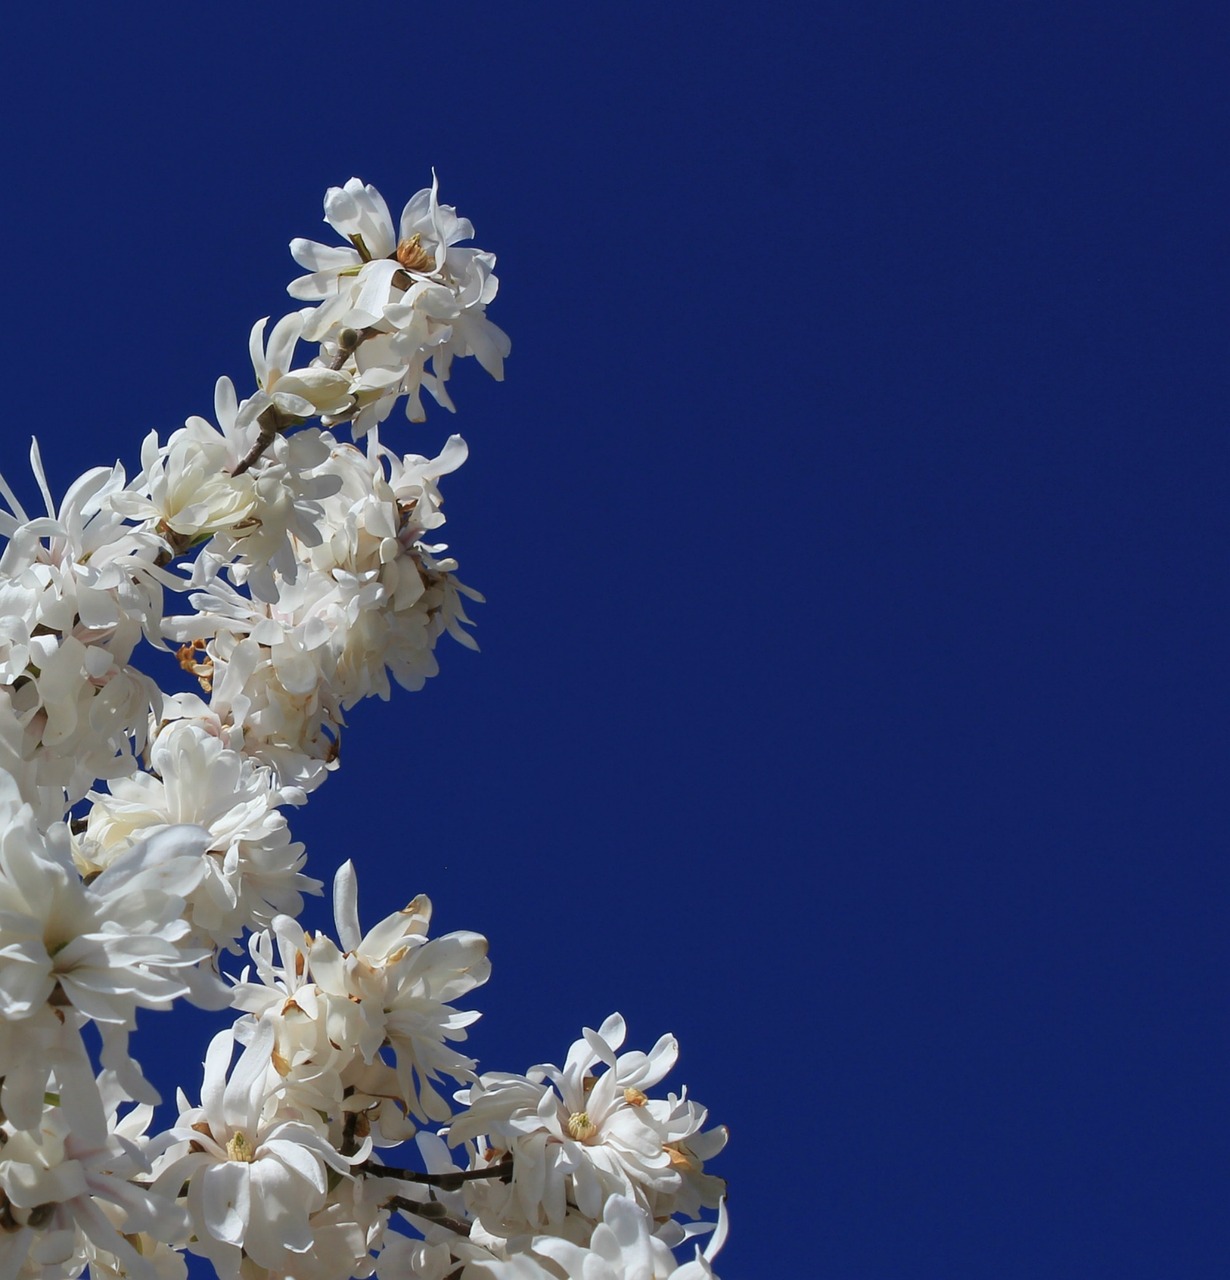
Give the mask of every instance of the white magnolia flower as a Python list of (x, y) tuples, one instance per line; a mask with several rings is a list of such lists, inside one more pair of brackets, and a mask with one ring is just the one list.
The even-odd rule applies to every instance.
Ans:
[(277, 599), (280, 582), (294, 582), (301, 564), (294, 547), (314, 547), (323, 539), (325, 520), (322, 500), (336, 492), (342, 482), (328, 470), (328, 463), (338, 444), (329, 433), (310, 427), (290, 434), (279, 434), (251, 472), (257, 502), (248, 520), (219, 531), (198, 562), (194, 582), (207, 584), (222, 568), (233, 582), (245, 584), (254, 596), (271, 603)]
[(131, 665), (119, 665), (104, 646), (86, 644), (74, 636), (48, 632), (32, 636), (29, 646), (30, 673), (5, 691), (8, 706), (23, 726), (22, 758), (34, 765), (38, 787), (59, 789), (64, 797), (62, 811), (82, 798), (97, 779), (121, 776), (136, 769), (136, 755), (144, 746), (151, 711), (157, 711), (162, 696), (154, 681)]
[(449, 1142), (484, 1140), (480, 1160), (508, 1151), (513, 1161), (512, 1183), (474, 1182), (467, 1187), (469, 1202), (488, 1230), (506, 1236), (528, 1228), (558, 1230), (572, 1211), (594, 1222), (600, 1218), (603, 1204), (613, 1195), (630, 1196), (656, 1217), (666, 1217), (687, 1205), (716, 1204), (722, 1183), (703, 1174), (703, 1155), (714, 1155), (725, 1144), (725, 1129), (701, 1133), (706, 1111), (673, 1096), (666, 1101), (650, 1099), (644, 1092), (659, 1082), (675, 1064), (679, 1047), (672, 1036), (663, 1036), (649, 1053), (616, 1054), (626, 1034), (623, 1018), (615, 1013), (595, 1032), (588, 1029), (572, 1047), (562, 1070), (549, 1064), (532, 1068), (525, 1076), (485, 1072), (472, 1087), (455, 1095), (467, 1108), (450, 1123)]
[(175, 538), (174, 549), (184, 549), (223, 530), (227, 530), (251, 521), (257, 504), (255, 478), (249, 471), (236, 476), (230, 474), (244, 454), (235, 457), (234, 443), (202, 417), (193, 416), (169, 438), (165, 446), (160, 445), (156, 431), (148, 434), (142, 446), (141, 459), (143, 469), (124, 493), (114, 496), (112, 507), (134, 520), (151, 520), (166, 536)]
[[(329, 1179), (338, 1183), (327, 1195), (326, 1203), (310, 1215), (308, 1222), (314, 1242), (309, 1251), (297, 1253), (286, 1247), (273, 1266), (258, 1265), (252, 1257), (243, 1255), (239, 1269), (239, 1280), (363, 1280), (374, 1273), (377, 1260), (375, 1256), (383, 1246), (389, 1213), (383, 1206), (366, 1203), (363, 1180), (342, 1179), (338, 1181), (334, 1176)], [(417, 1272), (402, 1275), (401, 1280), (418, 1279)]]
[(319, 536), (311, 546), (291, 537), (298, 568), (293, 578), (274, 571), (271, 589), (258, 599), (245, 594), (216, 572), (223, 566), (205, 556), (198, 560), (199, 589), (190, 596), (195, 612), (166, 619), (165, 634), (186, 644), (180, 660), (200, 676), (224, 736), (239, 729), (244, 752), (275, 768), (282, 781), (309, 788), (318, 784), (333, 758), (345, 710), (367, 695), (390, 696), (392, 680), (413, 691), (438, 671), (434, 644), (445, 630), (473, 649), (461, 597), (477, 595), (456, 581), (454, 560), (438, 558), (443, 548), (419, 541), (419, 534), (442, 523), (438, 479), (464, 460), (464, 444), (454, 437), (435, 460), (411, 455), (401, 459), (375, 446), (366, 455), (351, 446), (335, 446), (313, 477), (330, 480), (329, 492), (321, 491)]
[[(309, 954), (310, 940), (296, 921), (281, 915), (268, 930), (252, 935), (248, 946), (254, 965), (245, 969), (233, 992), (233, 1007), (273, 1022), (276, 1035), (273, 1062), (282, 1080), (282, 1096), (287, 1106), (328, 1117), (330, 1140), (341, 1150), (348, 1150), (357, 1136), (369, 1135), (375, 1147), (397, 1145), (416, 1134), (396, 1071), (378, 1052), (366, 1061), (359, 1047), (371, 1022), (356, 999), (329, 991), (313, 982)], [(279, 960), (274, 960), (275, 938)]]
[(178, 586), (178, 581), (155, 564), (163, 545), (154, 534), (131, 528), (111, 502), (124, 489), (124, 471), (119, 465), (90, 469), (70, 486), (58, 508), (51, 497), (36, 440), (31, 447), (31, 464), (46, 506), (46, 516), (30, 517), (1, 476), (0, 491), (13, 515), (0, 511), (0, 535), (9, 540), (0, 562), (0, 579), (34, 590), (37, 601), (37, 622), (47, 630), (73, 636), (84, 644), (105, 647), (118, 665), (126, 663), (142, 633), (156, 641), (163, 585)]
[(247, 930), (266, 926), (280, 913), (296, 916), (303, 910), (303, 893), (320, 893), (321, 883), (300, 873), (306, 857), (303, 844), (291, 841), (288, 825), (277, 806), (302, 804), (306, 798), (301, 788), (279, 786), (271, 771), (230, 748), (199, 723), (180, 719), (160, 730), (149, 753), (151, 772), (112, 782), (109, 795), (93, 792), (89, 797), (93, 804), (77, 848), (77, 860), (87, 873), (103, 869), (139, 839), (172, 825), (193, 824), (210, 832), (204, 876), (187, 898), (188, 918), (197, 932), (206, 936), (214, 948), (237, 950), (236, 940)]
[(308, 268), (311, 274), (297, 279), (287, 288), (291, 296), (304, 301), (320, 301), (337, 294), (339, 277), (356, 275), (364, 262), (392, 257), (396, 249), (396, 239), (388, 206), (375, 187), (352, 178), (342, 187), (329, 188), (325, 197), (325, 221), (350, 244), (346, 247), (329, 246), (301, 239), (292, 240), (290, 248), (295, 261)]
[(71, 485), (58, 509), (52, 501), (36, 443), (30, 457), (48, 512), (31, 519), (1, 477), (0, 491), (13, 513), (0, 512), (0, 534), (9, 540), (0, 561), (0, 628), (8, 636), (0, 661), (0, 685), (23, 728), (22, 758), (35, 763), (38, 788), (62, 788), (66, 806), (82, 798), (97, 777), (117, 776), (135, 767), (134, 752), (141, 749), (150, 710), (161, 696), (154, 682), (128, 664), (142, 634), (157, 644), (164, 586), (180, 584), (156, 563), (166, 546), (151, 530), (132, 529), (110, 505), (125, 483), (120, 466), (90, 470)]
[(13, 781), (0, 773), (0, 918), (4, 926), (4, 945), (0, 949), (0, 1016), (16, 1021), (32, 1018), (45, 1008), (73, 1010), (96, 1023), (103, 1040), (102, 1062), (113, 1070), (133, 1099), (158, 1101), (127, 1051), (128, 1034), (135, 1026), (136, 1008), (166, 1009), (178, 998), (198, 994), (200, 987), (185, 975), (210, 953), (185, 943), (190, 926), (181, 918), (185, 901), (205, 872), (201, 857), (209, 835), (196, 826), (171, 826), (137, 844), (86, 885), (74, 867), (66, 830), (61, 826), (50, 836), (38, 831), (30, 807), (22, 804)]
[(262, 318), (253, 326), (249, 341), (249, 350), (259, 391), (247, 404), (244, 420), (257, 419), (266, 408), (273, 406), (285, 420), (302, 420), (324, 413), (341, 414), (351, 402), (349, 374), (318, 367), (293, 368), (294, 350), (304, 330), (304, 315), (296, 312), (281, 317), (265, 343), (264, 334), (269, 317)]
[[(457, 244), (473, 236), (473, 226), (450, 206), (439, 204), (434, 174), (432, 186), (417, 193), (404, 208), (396, 231), (388, 207), (376, 189), (353, 178), (340, 188), (330, 188), (325, 201), (325, 219), (350, 245), (349, 249), (298, 239), (291, 243), (292, 256), (311, 272), (288, 286), (292, 297), (322, 304), (308, 316), (302, 336), (321, 343), (326, 360), (351, 372), (355, 405), (334, 420), (350, 417), (356, 439), (388, 415), (398, 395), (407, 394), (406, 414), (415, 422), (423, 418), (418, 392), (422, 385), (446, 408), (454, 408), (444, 388), (453, 357), (472, 355), (498, 381), (510, 348), (508, 336), (486, 318), (485, 309), (497, 293), (494, 255)], [(434, 372), (425, 372), (428, 359)]]
[(339, 735), (344, 719), (327, 685), (318, 685), (300, 692), (288, 690), (280, 680), (268, 648), (250, 638), (221, 629), (211, 640), (187, 644), (181, 652), (181, 662), (195, 671), (210, 697), (208, 704), (193, 694), (180, 694), (166, 700), (163, 718), (191, 718), (231, 748), (270, 768), (281, 786), (296, 786), (308, 793), (323, 783), (329, 771), (338, 768)]
[(632, 1198), (612, 1195), (603, 1206), (602, 1220), (596, 1224), (587, 1246), (540, 1234), (525, 1244), (523, 1252), (511, 1252), (505, 1259), (474, 1263), (476, 1270), (497, 1280), (707, 1280), (718, 1280), (710, 1263), (726, 1239), (726, 1221), (724, 1203), (720, 1211), (718, 1227), (704, 1252), (697, 1246), (695, 1260), (679, 1265), (667, 1244), (654, 1232), (654, 1225), (647, 1211)]
[(271, 567), (292, 580), (298, 566), (290, 545), (290, 534), (309, 547), (321, 540), (318, 525), (323, 514), (318, 499), (337, 489), (335, 478), (315, 474), (336, 442), (318, 429), (278, 435), (253, 467), (240, 470), (260, 435), (256, 414), (271, 402), (265, 394), (239, 404), (231, 379), (222, 376), (215, 385), (215, 414), (220, 428), (194, 416), (161, 447), (155, 432), (148, 434), (142, 448), (142, 471), (123, 492), (111, 496), (111, 508), (133, 520), (142, 521), (165, 540), (168, 550), (176, 556), (208, 540), (210, 546), (197, 565), (213, 557), (212, 573), (223, 567), (235, 581), (246, 582), (265, 599), (275, 598)]
[(174, 1203), (133, 1179), (151, 1172), (141, 1147), (150, 1112), (138, 1107), (117, 1121), (115, 1084), (103, 1078), (103, 1090), (109, 1099), (108, 1125), (105, 1133), (84, 1134), (61, 1105), (47, 1106), (35, 1129), (20, 1129), (7, 1122), (0, 1127), (4, 1150), (0, 1165), (0, 1215), (7, 1225), (0, 1232), (0, 1275), (15, 1276), (24, 1261), (26, 1274), (33, 1266), (69, 1268), (89, 1255), (106, 1254), (123, 1274), (138, 1280), (161, 1280), (165, 1272), (153, 1267), (132, 1240), (143, 1233), (149, 1241), (169, 1242), (186, 1228), (186, 1216)]
[(213, 1038), (207, 1052), (200, 1107), (190, 1107), (181, 1093), (179, 1118), (169, 1135), (181, 1142), (157, 1163), (155, 1191), (173, 1193), (186, 1184), (186, 1203), (194, 1235), (188, 1248), (210, 1259), (221, 1275), (236, 1277), (244, 1254), (258, 1266), (280, 1269), (288, 1251), (301, 1259), (314, 1248), (315, 1236), (309, 1219), (325, 1205), (328, 1186), (327, 1169), (346, 1176), (352, 1165), (366, 1158), (370, 1144), (364, 1144), (352, 1158), (341, 1155), (315, 1125), (301, 1117), (287, 1118), (279, 1108), (280, 1077), (272, 1064), (275, 1031), (270, 1021), (260, 1020), (229, 1076), (234, 1040), (229, 1028)]
[(357, 880), (349, 860), (338, 871), (334, 884), (334, 908), (341, 949), (329, 939), (318, 935), (308, 943), (308, 958), (315, 983), (335, 997), (356, 1004), (364, 1021), (355, 1044), (365, 1062), (371, 1063), (386, 1042), (394, 1051), (400, 1095), (417, 1118), (443, 1120), (451, 1114), (447, 1103), (432, 1085), (444, 1075), (459, 1081), (473, 1078), (474, 1061), (450, 1048), (448, 1043), (466, 1040), (466, 1028), (479, 1018), (478, 1012), (453, 1010), (450, 1003), (487, 981), (490, 973), (486, 939), (473, 932), (457, 932), (428, 940), (432, 903), (423, 895), (362, 934), (358, 923)]

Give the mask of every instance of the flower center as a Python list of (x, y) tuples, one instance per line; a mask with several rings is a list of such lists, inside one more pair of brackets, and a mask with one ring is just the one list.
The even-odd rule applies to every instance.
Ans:
[(234, 1135), (226, 1144), (227, 1159), (234, 1161), (250, 1163), (255, 1159), (255, 1151), (243, 1131), (236, 1131)]
[(570, 1114), (566, 1126), (567, 1132), (572, 1139), (579, 1141), (584, 1141), (597, 1133), (597, 1126), (592, 1122), (586, 1110)]
[(422, 247), (420, 234), (416, 233), (411, 237), (401, 241), (397, 246), (395, 256), (397, 260), (405, 269), (421, 273), (428, 273), (435, 270), (435, 258)]

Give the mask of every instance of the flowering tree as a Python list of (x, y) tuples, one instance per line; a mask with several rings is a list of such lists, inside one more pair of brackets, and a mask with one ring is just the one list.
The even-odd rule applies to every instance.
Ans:
[[(457, 1048), (477, 1014), (454, 1006), (489, 977), (486, 939), (469, 931), (430, 936), (431, 903), (424, 895), (363, 931), (355, 867), (344, 863), (332, 883), (336, 937), (307, 934), (297, 922), (306, 894), (321, 893), (285, 817), (334, 771), (345, 712), (363, 697), (419, 688), (437, 671), (434, 648), (443, 632), (472, 647), (462, 600), (476, 599), (435, 537), (444, 520), (439, 483), (467, 458), (455, 434), (435, 459), (395, 452), (379, 433), (400, 400), (411, 423), (424, 420), (423, 394), (447, 409), (453, 359), (470, 356), (498, 380), (510, 342), (485, 313), (497, 290), (493, 254), (461, 245), (474, 230), (429, 188), (412, 197), (396, 224), (379, 192), (355, 179), (326, 193), (325, 219), (344, 243), (291, 242), (303, 274), (288, 290), (304, 306), (249, 337), (255, 388), (244, 398), (221, 377), (212, 421), (193, 416), (164, 442), (151, 432), (132, 480), (119, 465), (86, 471), (55, 504), (35, 444), (31, 460), (47, 513), (30, 516), (2, 478), (0, 584), (0, 1280), (90, 1275), (165, 1280), (187, 1275), (186, 1251), (243, 1280), (426, 1277), (437, 1280), (707, 1276), (726, 1230), (721, 1181), (703, 1170), (726, 1136), (685, 1093), (653, 1094), (676, 1060), (676, 1041), (665, 1035), (648, 1052), (624, 1051), (625, 1022), (615, 1013), (569, 1048), (563, 1065), (484, 1074)], [(130, 1050), (138, 1009), (167, 1010), (182, 1000), (236, 1014), (206, 1048), (203, 1080), (184, 1083), (170, 1128), (150, 1133), (157, 1096)], [(178, 663), (200, 692), (164, 692), (155, 676)], [(242, 969), (225, 974), (219, 961), (247, 950)]]

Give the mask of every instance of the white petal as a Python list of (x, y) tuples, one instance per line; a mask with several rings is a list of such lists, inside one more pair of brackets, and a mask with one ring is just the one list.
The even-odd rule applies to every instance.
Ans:
[(362, 939), (357, 909), (357, 879), (352, 861), (348, 859), (339, 869), (334, 879), (333, 900), (334, 915), (338, 933), (338, 938), (344, 951), (356, 951)]
[(199, 1176), (203, 1179), (201, 1207), (205, 1218), (204, 1224), (215, 1238), (239, 1246), (243, 1244), (250, 1220), (251, 1206), (250, 1165), (242, 1161), (228, 1161), (203, 1170)]

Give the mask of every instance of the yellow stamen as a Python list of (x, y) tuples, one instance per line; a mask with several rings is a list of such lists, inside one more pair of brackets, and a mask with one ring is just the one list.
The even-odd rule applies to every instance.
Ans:
[(429, 273), (435, 269), (435, 258), (421, 246), (421, 234), (415, 233), (411, 238), (401, 241), (397, 246), (395, 257), (400, 264), (408, 270), (421, 273)]
[(664, 1149), (673, 1167), (686, 1171), (695, 1171), (699, 1166), (695, 1157), (683, 1144), (665, 1144)]
[(236, 1131), (234, 1135), (226, 1144), (227, 1159), (240, 1162), (251, 1163), (255, 1157), (255, 1150), (242, 1131)]
[(591, 1120), (587, 1112), (581, 1111), (570, 1115), (566, 1127), (569, 1136), (578, 1141), (584, 1141), (598, 1132), (597, 1126)]

